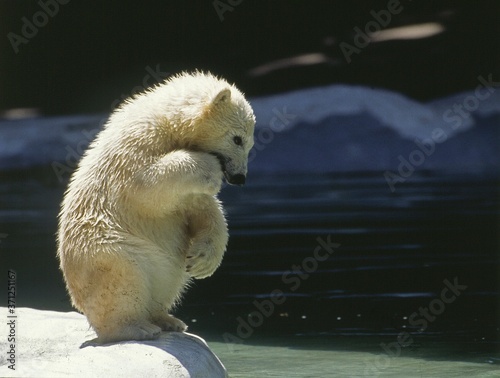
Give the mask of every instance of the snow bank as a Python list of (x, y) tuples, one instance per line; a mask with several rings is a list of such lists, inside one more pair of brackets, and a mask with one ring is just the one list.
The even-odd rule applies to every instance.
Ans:
[[(254, 148), (250, 156), (252, 172), (283, 173), (312, 171), (317, 172), (396, 171), (403, 161), (428, 170), (491, 172), (500, 168), (500, 145), (498, 129), (500, 122), (500, 90), (496, 87), (484, 87), (474, 91), (462, 93), (428, 103), (420, 103), (394, 92), (371, 88), (334, 85), (251, 99), (257, 118)], [(87, 146), (106, 119), (106, 115), (0, 120), (0, 170), (20, 169), (41, 166), (52, 166), (56, 176), (62, 180), (68, 177)]]

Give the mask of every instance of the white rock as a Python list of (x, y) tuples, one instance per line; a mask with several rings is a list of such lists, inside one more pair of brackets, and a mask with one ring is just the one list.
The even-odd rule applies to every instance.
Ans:
[[(26, 308), (17, 308), (15, 312), (16, 318), (8, 318), (8, 309), (0, 306), (0, 314), (4, 314), (0, 331), (0, 377), (170, 377), (174, 378), (181, 377), (227, 377), (226, 370), (215, 354), (210, 350), (205, 341), (198, 336), (186, 333), (163, 332), (158, 340), (141, 342), (129, 341), (98, 346), (89, 342), (96, 337), (84, 316), (75, 312), (64, 313), (51, 311), (43, 311)], [(15, 320), (15, 342), (9, 342), (8, 338), (11, 331), (8, 321)], [(10, 356), (11, 344), (15, 344), (15, 371), (8, 367), (13, 365)]]

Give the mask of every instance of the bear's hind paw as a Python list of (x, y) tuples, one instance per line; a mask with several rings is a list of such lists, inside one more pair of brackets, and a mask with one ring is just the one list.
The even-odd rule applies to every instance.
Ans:
[(131, 324), (119, 329), (115, 329), (112, 333), (102, 332), (98, 333), (98, 337), (97, 342), (101, 343), (105, 343), (121, 341), (132, 340), (150, 340), (157, 339), (161, 332), (161, 328), (158, 326), (148, 322), (139, 322), (141, 323)]
[(171, 315), (167, 314), (162, 314), (161, 316), (155, 319), (153, 319), (153, 323), (157, 325), (164, 331), (184, 332), (188, 328), (186, 324), (182, 321)]

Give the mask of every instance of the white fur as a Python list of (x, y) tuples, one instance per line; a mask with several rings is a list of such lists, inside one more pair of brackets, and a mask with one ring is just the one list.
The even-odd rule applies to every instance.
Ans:
[[(197, 72), (193, 74), (181, 74), (152, 89), (129, 100), (112, 114), (106, 125), (86, 152), (71, 179), (63, 201), (59, 219), (58, 255), (73, 305), (85, 314), (102, 342), (130, 339), (149, 339), (158, 337), (160, 330), (185, 330), (185, 324), (167, 313), (178, 301), (191, 278), (209, 277), (220, 264), (228, 239), (227, 227), (220, 202), (216, 198), (224, 175), (229, 179), (235, 175), (246, 175), (248, 154), (253, 144), (254, 116), (251, 107), (237, 88), (211, 75)], [(243, 140), (241, 147), (234, 142), (235, 135)], [(219, 160), (222, 155), (224, 164)]]

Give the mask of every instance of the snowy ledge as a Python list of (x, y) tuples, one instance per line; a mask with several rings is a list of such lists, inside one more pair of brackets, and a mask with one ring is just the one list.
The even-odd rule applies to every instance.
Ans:
[[(254, 147), (250, 153), (249, 173), (303, 173), (380, 172), (381, 177), (387, 171), (401, 174), (401, 167), (437, 172), (488, 174), (496, 175), (500, 168), (500, 141), (498, 127), (500, 120), (500, 88), (491, 75), (478, 76), (477, 89), (425, 103), (421, 103), (391, 91), (354, 86), (335, 85), (305, 89), (269, 96), (250, 99), (257, 121)], [(16, 119), (0, 119), (0, 171), (19, 170), (41, 167), (51, 167), (55, 177), (61, 182), (68, 179), (89, 144), (107, 120), (108, 114)]]
[[(108, 344), (102, 346), (82, 345), (96, 337), (95, 333), (91, 330), (85, 317), (75, 312), (64, 313), (60, 312), (35, 310), (30, 308), (16, 308), (14, 318), (7, 318), (8, 309), (0, 306), (0, 313), (4, 314), (7, 321), (3, 322), (0, 332), (4, 336), (0, 342), (0, 376), (5, 377), (151, 377), (191, 378), (198, 377), (227, 377), (226, 370), (218, 358), (209, 348), (204, 340), (197, 336), (187, 333), (163, 332), (158, 340), (141, 342), (124, 342)], [(11, 359), (11, 345), (14, 345), (14, 359)], [(15, 366), (14, 370), (8, 366)]]

